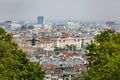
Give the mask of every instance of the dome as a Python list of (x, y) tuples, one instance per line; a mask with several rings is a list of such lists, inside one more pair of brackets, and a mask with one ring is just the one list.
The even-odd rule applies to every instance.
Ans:
[(74, 26), (74, 23), (72, 21), (68, 21), (67, 24), (68, 27)]

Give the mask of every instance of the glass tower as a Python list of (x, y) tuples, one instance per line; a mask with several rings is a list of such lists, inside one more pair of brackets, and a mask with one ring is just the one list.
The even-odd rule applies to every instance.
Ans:
[(38, 24), (44, 24), (44, 16), (38, 16)]

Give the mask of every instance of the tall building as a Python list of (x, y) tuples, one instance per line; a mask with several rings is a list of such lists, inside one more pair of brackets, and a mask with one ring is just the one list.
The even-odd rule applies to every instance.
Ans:
[(44, 24), (44, 16), (38, 16), (38, 24)]

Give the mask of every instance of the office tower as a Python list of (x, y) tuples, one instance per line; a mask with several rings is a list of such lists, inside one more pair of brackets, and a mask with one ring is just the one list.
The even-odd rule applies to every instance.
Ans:
[(38, 24), (44, 24), (44, 16), (38, 16)]

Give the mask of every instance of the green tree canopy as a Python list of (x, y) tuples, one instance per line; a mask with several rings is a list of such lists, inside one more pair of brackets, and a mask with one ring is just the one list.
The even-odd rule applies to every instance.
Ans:
[(12, 40), (12, 36), (4, 31), (5, 30), (0, 28), (0, 80), (43, 80), (45, 72), (44, 74), (44, 72), (40, 66), (39, 64), (30, 62), (29, 59), (26, 58), (26, 54), (21, 50), (19, 49), (18, 45), (13, 42)]
[(119, 80), (120, 78), (120, 33), (116, 32), (113, 30), (107, 29), (109, 30), (106, 30), (95, 36), (93, 42), (92, 40), (90, 44), (87, 44), (86, 51), (86, 55), (88, 60), (87, 73), (86, 71), (83, 75), (85, 80)]

